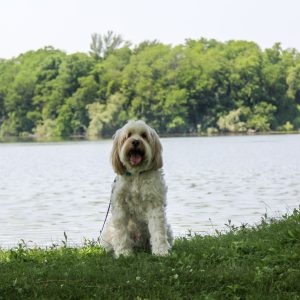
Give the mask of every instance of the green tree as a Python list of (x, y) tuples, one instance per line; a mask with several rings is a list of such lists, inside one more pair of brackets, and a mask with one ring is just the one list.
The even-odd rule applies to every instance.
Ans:
[(144, 120), (161, 132), (169, 133), (210, 131), (219, 129), (223, 131), (244, 131), (250, 129), (261, 131), (281, 129), (286, 130), (300, 129), (300, 56), (297, 50), (293, 49), (284, 50), (279, 43), (268, 49), (262, 50), (254, 42), (238, 41), (219, 42), (213, 39), (186, 40), (184, 44), (175, 46), (165, 45), (156, 40), (143, 42), (133, 48), (120, 36), (110, 31), (103, 35), (93, 34), (90, 54), (79, 53), (67, 54), (52, 47), (27, 52), (13, 59), (0, 61), (0, 135), (17, 135), (32, 134), (50, 136), (65, 136), (82, 134), (97, 135), (109, 135), (130, 118)]
[(128, 43), (124, 41), (121, 35), (117, 34), (116, 35), (113, 31), (109, 31), (104, 35), (95, 33), (91, 36), (92, 40), (90, 46), (90, 53), (89, 51), (90, 56), (97, 60), (107, 57), (108, 55), (113, 53), (115, 50)]
[(89, 126), (87, 132), (88, 136), (94, 137), (106, 135), (111, 134), (127, 120), (126, 112), (122, 109), (125, 101), (124, 95), (120, 94), (115, 94), (110, 96), (106, 104), (102, 104), (98, 102), (95, 102), (91, 104), (87, 105), (87, 108), (90, 120)]
[(274, 128), (272, 125), (275, 120), (274, 112), (275, 113), (277, 108), (273, 105), (265, 102), (262, 102), (254, 106), (253, 113), (247, 122), (247, 127), (258, 131), (268, 131), (272, 128)]
[(218, 126), (221, 131), (236, 132), (244, 132), (248, 130), (246, 122), (248, 117), (250, 113), (250, 108), (241, 107), (237, 109), (232, 111), (231, 111), (226, 115), (220, 117), (217, 123)]
[(185, 127), (187, 114), (186, 102), (187, 98), (185, 89), (178, 86), (177, 74), (177, 60), (180, 59), (178, 49), (173, 49), (169, 46), (155, 43), (149, 45), (145, 45), (131, 57), (130, 63), (126, 66), (123, 73), (122, 90), (128, 101), (129, 118), (138, 118), (143, 119), (160, 131), (171, 131)]

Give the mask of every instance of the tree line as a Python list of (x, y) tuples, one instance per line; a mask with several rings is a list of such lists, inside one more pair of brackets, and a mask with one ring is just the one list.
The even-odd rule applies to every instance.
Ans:
[(133, 47), (129, 42), (124, 41), (120, 35), (109, 32), (105, 35), (93, 34), (89, 53), (68, 54), (50, 47), (24, 53), (15, 58), (0, 61), (0, 136), (21, 136), (34, 135), (43, 137), (80, 135), (97, 136), (109, 136), (129, 119), (143, 119), (160, 132), (169, 134), (211, 132), (237, 132), (283, 130), (300, 130), (300, 55), (296, 49), (283, 49), (278, 42), (271, 48), (263, 50), (254, 42), (234, 40), (222, 42), (212, 39), (186, 40), (184, 44), (173, 46), (154, 41), (145, 41)]

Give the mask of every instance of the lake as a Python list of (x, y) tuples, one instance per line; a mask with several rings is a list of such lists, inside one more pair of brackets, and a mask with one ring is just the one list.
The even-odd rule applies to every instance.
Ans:
[[(222, 230), (229, 219), (237, 226), (243, 223), (254, 224), (259, 222), (264, 213), (274, 217), (289, 212), (300, 205), (300, 135), (256, 135), (250, 136), (201, 137), (163, 138), (164, 170), (168, 188), (168, 206), (167, 215), (176, 236), (184, 234), (189, 230), (202, 234), (213, 233), (215, 229)], [(81, 244), (84, 237), (88, 239), (97, 239), (108, 206), (112, 182), (115, 176), (111, 168), (109, 159), (112, 140), (88, 141), (43, 143), (32, 142), (24, 143), (0, 143), (0, 247), (14, 246), (21, 239), (43, 247), (64, 240), (65, 231), (71, 244)]]

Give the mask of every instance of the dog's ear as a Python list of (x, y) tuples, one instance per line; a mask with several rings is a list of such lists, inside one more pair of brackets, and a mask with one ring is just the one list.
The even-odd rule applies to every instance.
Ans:
[(125, 168), (120, 159), (119, 154), (119, 146), (120, 140), (119, 142), (120, 135), (120, 131), (118, 130), (113, 137), (113, 145), (111, 154), (111, 158), (112, 166), (115, 172), (119, 175), (120, 175), (124, 174), (125, 170)]
[(151, 140), (151, 145), (153, 154), (152, 167), (155, 170), (162, 168), (163, 164), (162, 153), (162, 146), (158, 135), (154, 129), (152, 129), (150, 130)]

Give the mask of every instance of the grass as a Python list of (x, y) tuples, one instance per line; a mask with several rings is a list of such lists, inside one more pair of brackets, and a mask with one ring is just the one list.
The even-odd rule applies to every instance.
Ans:
[(202, 236), (198, 235), (177, 239), (172, 252), (167, 258), (155, 257), (147, 253), (140, 252), (131, 257), (115, 259), (110, 255), (105, 253), (99, 246), (92, 244), (77, 248), (68, 248), (66, 245), (49, 249), (28, 249), (24, 243), (20, 243), (18, 247), (8, 250), (0, 249), (0, 299), (158, 299), (300, 299), (300, 213), (297, 209), (290, 216), (284, 216), (279, 220), (263, 218), (260, 224), (254, 227), (242, 226), (238, 228), (229, 223), (227, 232), (216, 231), (215, 235)]

